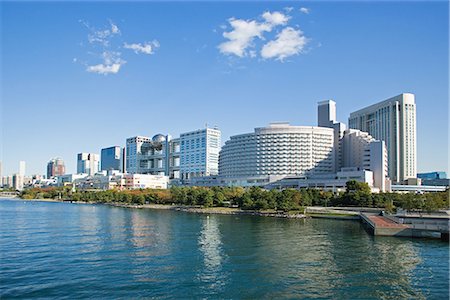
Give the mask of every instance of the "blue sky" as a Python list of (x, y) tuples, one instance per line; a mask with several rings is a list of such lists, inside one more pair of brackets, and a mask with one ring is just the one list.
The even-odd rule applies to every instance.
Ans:
[(416, 94), (418, 137), (418, 171), (448, 170), (448, 2), (276, 2), (136, 2), (132, 3), (88, 2), (1, 3), (1, 69), (2, 131), (1, 148), (4, 174), (18, 172), (18, 160), (27, 161), (27, 174), (44, 174), (48, 159), (58, 156), (65, 160), (68, 172), (76, 172), (76, 152), (100, 152), (101, 148), (114, 145), (124, 145), (127, 137), (138, 135), (152, 136), (157, 133), (169, 133), (176, 136), (181, 132), (217, 125), (222, 131), (224, 142), (229, 136), (252, 131), (273, 121), (287, 121), (295, 125), (316, 125), (316, 102), (330, 98), (337, 102), (339, 120), (346, 123), (350, 112), (404, 92)]

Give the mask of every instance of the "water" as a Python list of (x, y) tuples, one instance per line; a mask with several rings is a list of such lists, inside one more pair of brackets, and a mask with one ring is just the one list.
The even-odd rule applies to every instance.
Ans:
[(2, 299), (17, 298), (56, 298), (65, 299), (88, 298), (225, 298), (322, 298), (369, 299), (382, 298), (449, 299), (449, 245), (438, 240), (387, 238), (369, 236), (358, 222), (315, 219), (291, 220), (246, 216), (202, 215), (160, 210), (142, 210), (93, 205), (0, 200), (0, 294)]

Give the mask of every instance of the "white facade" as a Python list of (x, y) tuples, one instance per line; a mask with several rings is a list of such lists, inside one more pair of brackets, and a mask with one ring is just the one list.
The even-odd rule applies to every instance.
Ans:
[(409, 178), (415, 178), (417, 173), (416, 128), (416, 111), (415, 98), (414, 94), (405, 93), (357, 111), (350, 114), (349, 121), (349, 127), (367, 132), (375, 138), (379, 140), (385, 141), (388, 153), (389, 163), (389, 177), (395, 182), (402, 182)]
[(26, 169), (26, 162), (24, 161), (20, 161), (19, 164), (19, 170), (18, 174), (23, 177), (24, 175), (25, 177)]
[(148, 188), (155, 189), (167, 189), (169, 178), (168, 176), (161, 175), (139, 174), (127, 174), (124, 176), (125, 182), (125, 188), (130, 189), (144, 189)]
[(89, 175), (93, 175), (99, 171), (100, 167), (100, 158), (98, 154), (90, 153), (79, 153), (77, 156), (77, 173), (82, 174), (80, 173), (85, 173)]
[(344, 132), (344, 135), (341, 141), (342, 154), (342, 162), (341, 164), (343, 168), (357, 168), (361, 170), (365, 170), (372, 171), (374, 179), (373, 186), (384, 192), (390, 187), (387, 179), (388, 167), (388, 163), (387, 150), (384, 141), (380, 141), (375, 139), (366, 132), (354, 129), (349, 129)]
[(277, 189), (294, 188), (298, 189), (301, 188), (313, 188), (332, 191), (336, 192), (341, 191), (345, 191), (347, 182), (351, 180), (355, 180), (359, 182), (363, 182), (367, 183), (373, 192), (379, 192), (380, 190), (374, 186), (373, 172), (366, 170), (360, 170), (357, 168), (344, 168), (335, 174), (331, 174), (319, 176), (313, 176), (309, 178), (295, 177), (286, 177), (278, 181), (271, 183), (267, 186), (268, 189), (272, 189), (277, 188)]
[(145, 165), (144, 168), (140, 168), (140, 156), (142, 153), (142, 145), (147, 142), (149, 142), (152, 140), (148, 137), (142, 136), (137, 136), (126, 139), (126, 151), (125, 149), (126, 156), (125, 162), (126, 168), (126, 172), (131, 173), (141, 173), (145, 171), (143, 169), (147, 169)]
[(12, 186), (15, 190), (19, 190), (19, 191), (23, 190), (24, 186), (24, 176), (20, 174), (14, 174), (12, 177)]
[(70, 184), (77, 180), (79, 180), (88, 177), (88, 174), (81, 173), (79, 174), (68, 174), (60, 175), (56, 177), (58, 187), (59, 186), (63, 186), (66, 184)]
[(221, 143), (221, 132), (216, 128), (207, 128), (180, 134), (180, 174), (182, 179), (189, 179), (195, 177), (200, 177), (204, 176), (217, 175), (219, 171), (219, 155)]
[(254, 133), (245, 134), (233, 136), (225, 144), (220, 154), (219, 174), (224, 177), (241, 177), (264, 176), (274, 175), (279, 176), (334, 173), (335, 169), (334, 144), (334, 130), (330, 128), (306, 126), (293, 126), (286, 123), (274, 123), (266, 127), (255, 129)]

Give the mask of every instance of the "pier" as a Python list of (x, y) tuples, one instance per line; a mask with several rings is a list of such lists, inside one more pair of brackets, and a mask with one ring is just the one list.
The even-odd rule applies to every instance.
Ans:
[(450, 215), (444, 215), (423, 214), (417, 215), (401, 215), (383, 216), (364, 213), (360, 213), (361, 220), (368, 232), (376, 236), (416, 237), (424, 237), (439, 238), (448, 241), (449, 239)]

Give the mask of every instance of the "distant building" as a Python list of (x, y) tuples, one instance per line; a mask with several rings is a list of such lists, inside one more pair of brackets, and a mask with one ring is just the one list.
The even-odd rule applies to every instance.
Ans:
[(53, 177), (66, 174), (65, 173), (65, 166), (64, 161), (60, 158), (54, 158), (50, 160), (47, 165), (47, 179), (53, 178)]
[(18, 175), (23, 176), (25, 176), (26, 172), (26, 162), (24, 161), (20, 161), (19, 164), (19, 170)]
[(55, 177), (57, 178), (57, 185), (59, 186), (63, 186), (68, 184), (72, 184), (74, 181), (85, 178), (89, 175), (87, 174), (80, 173), (78, 174), (66, 174)]
[(14, 174), (12, 177), (12, 187), (16, 190), (20, 191), (23, 190), (24, 186), (24, 176), (23, 176), (20, 174)]
[(89, 175), (93, 175), (99, 171), (100, 163), (98, 154), (90, 153), (79, 153), (77, 156), (77, 173), (81, 174), (84, 173)]
[(13, 186), (13, 178), (10, 174), (9, 176), (3, 176), (2, 179), (2, 186), (5, 188), (12, 188)]
[(122, 150), (120, 146), (114, 146), (110, 147), (101, 149), (101, 169), (102, 171), (115, 170), (122, 170), (121, 164), (122, 160)]
[(367, 132), (376, 139), (385, 141), (388, 153), (389, 167), (389, 177), (395, 182), (402, 183), (409, 178), (415, 178), (417, 173), (416, 128), (416, 111), (415, 98), (414, 94), (404, 93), (386, 100), (354, 112), (350, 114), (349, 121), (349, 128), (357, 129)]
[(206, 128), (180, 134), (180, 167), (181, 179), (187, 179), (204, 176), (217, 175), (219, 171), (218, 169), (219, 161), (219, 155), (221, 144), (221, 131), (216, 128)]

